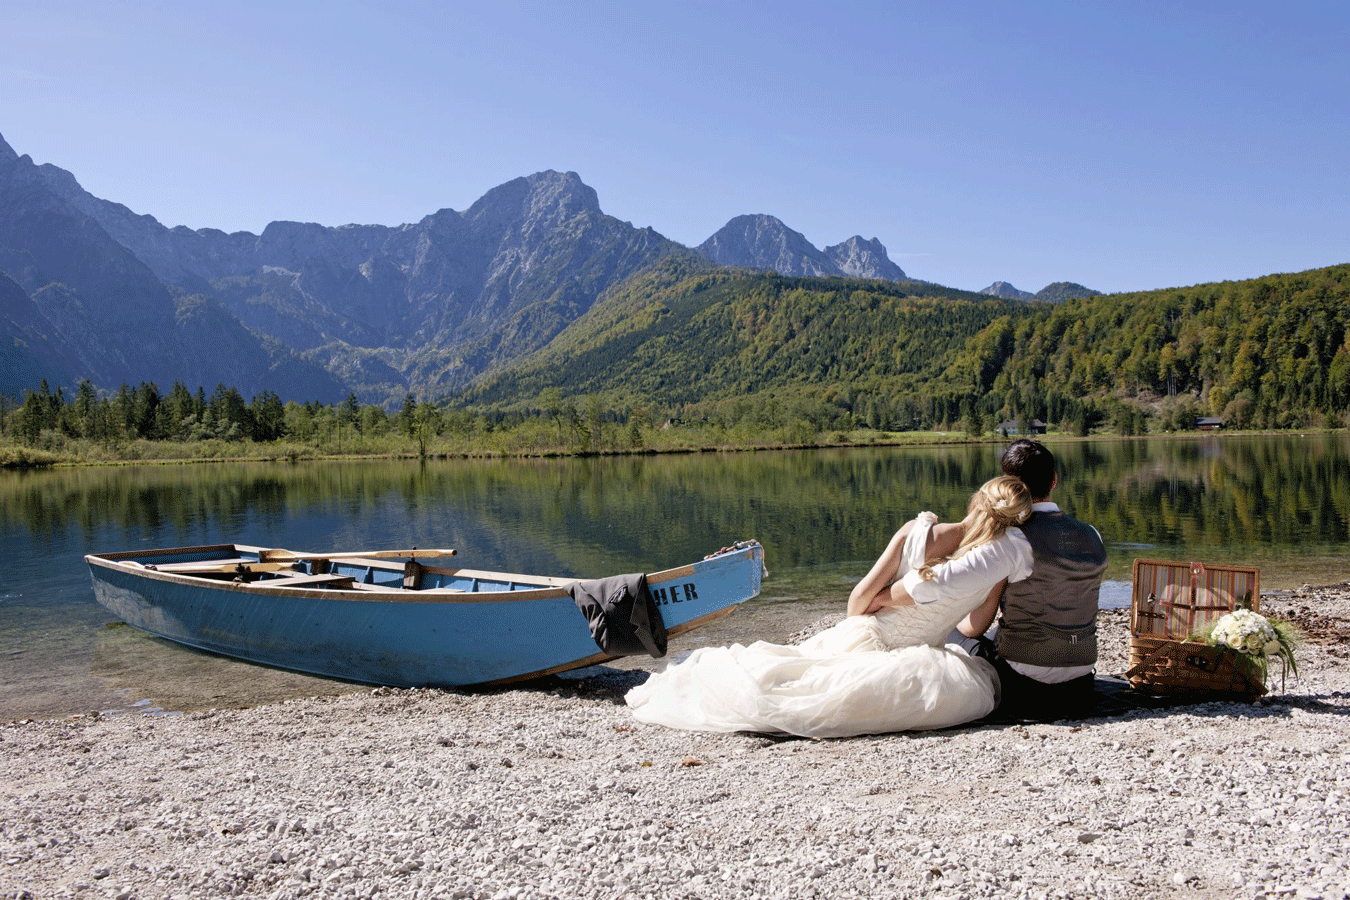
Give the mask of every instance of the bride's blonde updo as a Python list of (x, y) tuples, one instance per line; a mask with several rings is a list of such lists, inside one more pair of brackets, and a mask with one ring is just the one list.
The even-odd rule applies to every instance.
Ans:
[(1012, 525), (1022, 524), (1030, 516), (1032, 501), (1029, 490), (1021, 480), (1015, 477), (1004, 475), (993, 478), (986, 483), (972, 496), (967, 512), (972, 512), (979, 508), (985, 511), (1004, 529)]
[[(1001, 475), (987, 481), (972, 496), (969, 502), (963, 539), (950, 558), (955, 559), (974, 547), (996, 540), (1002, 536), (1008, 527), (1024, 523), (1032, 511), (1032, 498), (1025, 484), (1019, 479), (1011, 476)], [(933, 577), (931, 562), (920, 569), (920, 575), (927, 581)]]

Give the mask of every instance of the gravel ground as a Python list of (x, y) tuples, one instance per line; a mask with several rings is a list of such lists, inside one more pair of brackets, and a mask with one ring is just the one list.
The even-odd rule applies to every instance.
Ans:
[[(622, 703), (623, 693), (646, 675), (639, 669), (605, 669), (510, 690), (463, 692), (386, 690), (164, 717), (96, 716), (0, 725), (0, 898), (330, 898), (911, 898), (1343, 898), (1350, 895), (1350, 680), (1350, 588), (1349, 584), (1265, 595), (1264, 611), (1296, 619), (1308, 633), (1298, 681), (1254, 704), (1211, 703), (1079, 722), (997, 726), (826, 741), (689, 733), (637, 724)], [(1101, 671), (1121, 672), (1127, 657), (1124, 613), (1103, 613)]]

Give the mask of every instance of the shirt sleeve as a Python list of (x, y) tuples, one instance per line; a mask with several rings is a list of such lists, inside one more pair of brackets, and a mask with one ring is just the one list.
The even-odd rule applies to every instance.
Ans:
[(934, 577), (930, 580), (924, 580), (917, 569), (909, 571), (902, 580), (902, 584), (916, 603), (928, 603), (954, 594), (971, 595), (986, 592), (1005, 578), (1012, 582), (1024, 580), (1030, 575), (1032, 567), (1032, 553), (1030, 544), (1019, 528), (1009, 528), (1001, 539), (975, 547), (957, 559), (932, 566)]

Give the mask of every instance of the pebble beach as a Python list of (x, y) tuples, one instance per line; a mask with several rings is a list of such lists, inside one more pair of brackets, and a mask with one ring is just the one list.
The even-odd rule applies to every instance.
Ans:
[[(1271, 694), (1253, 703), (1215, 702), (1048, 724), (984, 724), (943, 731), (816, 741), (747, 734), (687, 733), (636, 723), (623, 703), (624, 692), (664, 662), (644, 659), (507, 689), (465, 692), (387, 689), (161, 717), (92, 715), (0, 725), (0, 898), (434, 898), (486, 900), (570, 898), (1349, 898), (1350, 887), (1350, 583), (1265, 594), (1262, 612), (1291, 619), (1306, 632), (1297, 677), (1282, 686), (1275, 664)], [(1102, 612), (1100, 674), (1120, 674), (1128, 665), (1126, 611)]]

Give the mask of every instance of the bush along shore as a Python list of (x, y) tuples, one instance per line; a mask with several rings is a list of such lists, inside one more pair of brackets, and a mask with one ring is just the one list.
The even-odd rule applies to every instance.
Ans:
[[(331, 439), (256, 441), (250, 439), (228, 440), (210, 438), (197, 441), (137, 440), (108, 443), (48, 435), (36, 446), (0, 443), (0, 468), (17, 469), (80, 465), (163, 464), (233, 461), (298, 461), (326, 459), (438, 459), (501, 457), (568, 457), (773, 450), (865, 446), (891, 446), (968, 442), (979, 439), (957, 432), (903, 432), (759, 433), (693, 426), (648, 429), (627, 433), (621, 440), (616, 431), (604, 431), (595, 442), (559, 441), (553, 430), (524, 426), (462, 433), (443, 433), (420, 438), (389, 432), (375, 436), (352, 435)], [(1003, 437), (984, 436), (985, 441), (1005, 441)]]
[[(353, 394), (342, 404), (282, 402), (276, 394), (265, 390), (247, 403), (236, 389), (219, 387), (209, 399), (200, 388), (195, 396), (179, 383), (165, 396), (151, 383), (102, 397), (85, 381), (72, 400), (44, 385), (37, 391), (28, 391), (21, 405), (0, 396), (0, 466), (31, 467), (57, 464), (230, 459), (292, 459), (346, 457), (556, 456), (846, 445), (854, 441), (896, 443), (933, 441), (932, 432), (895, 432), (863, 427), (838, 407), (803, 401), (673, 409), (665, 412), (644, 405), (605, 406), (597, 396), (565, 400), (549, 390), (539, 406), (524, 408), (453, 409), (407, 396), (397, 412), (358, 403)], [(944, 421), (937, 430), (945, 437), (951, 430)]]
[[(1262, 610), (1291, 619), (1306, 631), (1297, 680), (1254, 703), (1208, 702), (1078, 721), (970, 726), (943, 731), (812, 741), (760, 735), (688, 733), (635, 723), (623, 702), (624, 692), (665, 661), (642, 659), (506, 689), (475, 691), (359, 689), (341, 696), (151, 718), (129, 714), (14, 723), (0, 727), (0, 897), (476, 898), (1050, 898), (1346, 898), (1350, 893), (1350, 593), (1350, 584), (1265, 595)], [(1128, 649), (1125, 612), (1103, 612), (1101, 672), (1123, 672)], [(784, 622), (780, 641), (811, 623)], [(693, 646), (685, 637), (672, 642), (673, 658)]]

